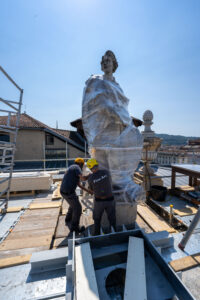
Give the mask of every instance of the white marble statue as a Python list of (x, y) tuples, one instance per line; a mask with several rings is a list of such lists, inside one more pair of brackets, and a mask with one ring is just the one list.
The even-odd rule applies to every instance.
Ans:
[(132, 202), (136, 200), (140, 197), (141, 187), (134, 182), (132, 177), (141, 157), (143, 142), (143, 138), (139, 131), (134, 125), (128, 111), (128, 107), (129, 99), (124, 95), (123, 91), (113, 76), (118, 66), (114, 53), (108, 50), (102, 58), (101, 64), (101, 68), (104, 73), (103, 75), (93, 75), (87, 80), (83, 95), (82, 112), (82, 118), (85, 135), (88, 141), (91, 157), (96, 158), (101, 167), (109, 169), (111, 174), (114, 192), (116, 200), (122, 202)]

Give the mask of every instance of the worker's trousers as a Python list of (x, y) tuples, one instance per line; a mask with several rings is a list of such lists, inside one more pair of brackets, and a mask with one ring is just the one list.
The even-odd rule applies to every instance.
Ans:
[(81, 213), (82, 213), (82, 208), (80, 203), (79, 200), (78, 195), (77, 197), (76, 193), (70, 194), (69, 195), (61, 192), (62, 197), (68, 202), (69, 206), (68, 213), (67, 211), (66, 217), (66, 221), (71, 221), (71, 223), (70, 230), (73, 231), (77, 229), (79, 225)]
[(94, 200), (93, 218), (94, 220), (94, 235), (98, 235), (100, 234), (100, 230), (101, 220), (104, 210), (105, 210), (110, 224), (115, 230), (116, 228), (116, 217), (115, 206), (115, 202), (114, 200), (108, 201), (98, 201)]

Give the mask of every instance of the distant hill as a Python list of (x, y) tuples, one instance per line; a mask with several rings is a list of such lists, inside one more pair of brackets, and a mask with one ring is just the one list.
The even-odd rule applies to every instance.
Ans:
[(195, 137), (189, 136), (190, 137), (178, 135), (159, 134), (156, 134), (156, 136), (163, 139), (162, 144), (163, 145), (186, 145), (188, 140), (191, 139), (199, 139), (199, 137)]

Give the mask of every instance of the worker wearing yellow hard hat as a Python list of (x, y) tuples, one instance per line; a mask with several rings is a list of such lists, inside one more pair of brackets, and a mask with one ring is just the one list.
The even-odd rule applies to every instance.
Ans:
[(97, 163), (96, 159), (92, 158), (87, 161), (87, 166), (90, 170), (91, 169), (96, 166), (98, 166), (98, 161)]
[(84, 165), (84, 159), (79, 157), (75, 159), (74, 164), (73, 164), (69, 167), (64, 175), (61, 185), (60, 190), (62, 197), (66, 200), (69, 205), (69, 207), (65, 220), (66, 225), (70, 227), (70, 231), (72, 232), (74, 231), (78, 233), (82, 232), (86, 229), (83, 225), (82, 227), (79, 226), (80, 218), (82, 211), (82, 207), (79, 201), (79, 199), (76, 193), (76, 189), (78, 185), (81, 189), (82, 189), (88, 192), (90, 192), (89, 190), (84, 187), (80, 184), (80, 180), (85, 180), (82, 175), (82, 169)]
[(75, 159), (75, 163), (83, 166), (84, 164), (84, 159), (79, 157)]
[(87, 161), (87, 166), (92, 172), (87, 178), (89, 186), (89, 190), (94, 193), (94, 206), (93, 210), (94, 228), (94, 235), (100, 235), (100, 230), (101, 220), (104, 210), (107, 214), (109, 222), (112, 227), (116, 228), (116, 220), (115, 207), (115, 203), (112, 191), (112, 186), (111, 177), (109, 171), (104, 169), (100, 168), (97, 160), (93, 158), (92, 158)]

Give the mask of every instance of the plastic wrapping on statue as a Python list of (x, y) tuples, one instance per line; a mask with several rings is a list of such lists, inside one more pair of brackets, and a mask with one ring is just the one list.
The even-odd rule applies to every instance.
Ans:
[(108, 169), (111, 174), (114, 193), (116, 201), (127, 202), (138, 201), (141, 197), (143, 193), (143, 189), (133, 181), (132, 176), (141, 158), (143, 139), (138, 129), (133, 125), (132, 120), (128, 112), (128, 105), (129, 101), (125, 96), (122, 90), (116, 81), (106, 80), (104, 76), (99, 75), (93, 76), (86, 82), (86, 86), (84, 90), (82, 108), (82, 117), (84, 132), (89, 144), (89, 149), (91, 157), (96, 158), (99, 163), (99, 166)]

